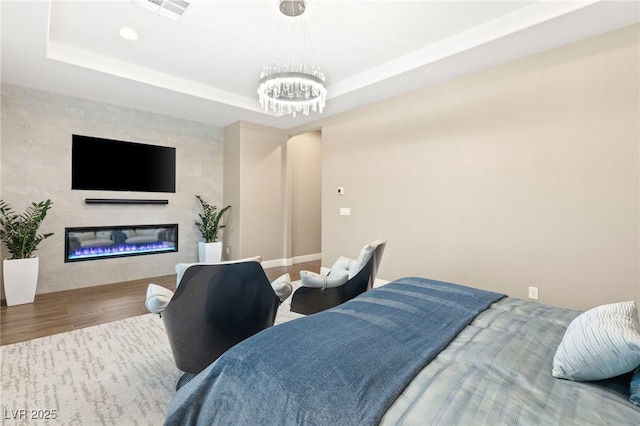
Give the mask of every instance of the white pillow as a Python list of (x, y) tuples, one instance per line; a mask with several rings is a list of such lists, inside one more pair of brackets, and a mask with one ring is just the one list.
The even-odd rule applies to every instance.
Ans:
[(345, 274), (349, 275), (349, 269), (350, 265), (353, 260), (344, 256), (340, 256), (332, 266), (328, 274), (330, 276), (340, 276)]
[(301, 281), (302, 286), (314, 288), (319, 288), (323, 289), (337, 287), (347, 282), (349, 278), (348, 274), (336, 275), (330, 274), (332, 275), (327, 276), (312, 272), (302, 270), (304, 271), (300, 271)]
[(599, 306), (582, 313), (570, 323), (553, 359), (552, 373), (553, 377), (579, 381), (599, 380), (614, 377), (629, 372), (640, 366), (640, 326), (637, 314), (637, 307), (635, 301), (630, 301)]
[(272, 288), (281, 301), (282, 302), (288, 298), (293, 291), (293, 287), (292, 287), (290, 275), (287, 273), (274, 280), (271, 284)]
[(356, 274), (362, 270), (370, 260), (378, 246), (386, 242), (386, 240), (378, 239), (364, 246), (359, 255), (357, 259), (351, 261), (347, 269), (349, 270), (349, 279), (353, 278)]
[(145, 305), (150, 312), (159, 314), (164, 310), (172, 298), (174, 293), (170, 290), (162, 286), (151, 283), (147, 288), (146, 299)]
[(366, 244), (361, 251), (357, 259), (351, 261), (349, 265), (349, 279), (353, 278), (354, 276), (364, 268), (373, 255), (375, 247), (370, 244)]

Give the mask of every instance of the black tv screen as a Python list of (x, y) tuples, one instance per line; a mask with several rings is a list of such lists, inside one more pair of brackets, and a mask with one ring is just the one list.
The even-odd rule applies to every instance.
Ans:
[(150, 192), (166, 192), (175, 193), (176, 167), (176, 153), (175, 148), (77, 135), (72, 135), (71, 188), (81, 190), (127, 191)]

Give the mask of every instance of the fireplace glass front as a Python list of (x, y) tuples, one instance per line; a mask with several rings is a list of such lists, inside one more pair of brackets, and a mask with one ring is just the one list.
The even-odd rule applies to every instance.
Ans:
[(157, 225), (110, 226), (65, 228), (65, 262), (71, 262), (102, 259), (108, 258), (139, 255), (157, 254), (178, 251), (178, 224), (163, 224)]

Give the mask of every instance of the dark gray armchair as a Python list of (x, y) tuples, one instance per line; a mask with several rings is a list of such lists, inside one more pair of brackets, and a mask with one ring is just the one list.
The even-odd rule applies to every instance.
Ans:
[(372, 288), (375, 281), (378, 270), (387, 241), (379, 239), (365, 245), (356, 259), (352, 259), (342, 256), (338, 258), (332, 267), (328, 275), (323, 275), (307, 271), (301, 271), (301, 286), (294, 292), (291, 302), (291, 311), (307, 315), (322, 311), (339, 305)]
[(239, 262), (214, 264), (190, 264), (182, 270), (177, 266), (179, 282), (175, 292), (154, 284), (148, 285), (146, 306), (150, 311), (161, 314), (177, 368), (185, 373), (178, 381), (177, 389), (213, 362), (228, 349), (243, 340), (273, 325), (279, 305), (292, 291), (288, 273), (270, 283), (260, 263), (256, 261)]

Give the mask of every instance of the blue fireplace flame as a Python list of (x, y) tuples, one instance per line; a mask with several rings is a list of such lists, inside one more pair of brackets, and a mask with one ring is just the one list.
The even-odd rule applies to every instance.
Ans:
[(178, 224), (164, 224), (162, 225), (148, 225), (68, 228), (65, 229), (65, 262), (89, 260), (127, 256), (174, 252), (178, 252)]
[(148, 244), (124, 244), (115, 246), (97, 247), (90, 247), (73, 250), (69, 255), (69, 260), (75, 260), (88, 258), (105, 257), (150, 253), (161, 252), (170, 252), (175, 251), (175, 244), (163, 241), (158, 243)]

